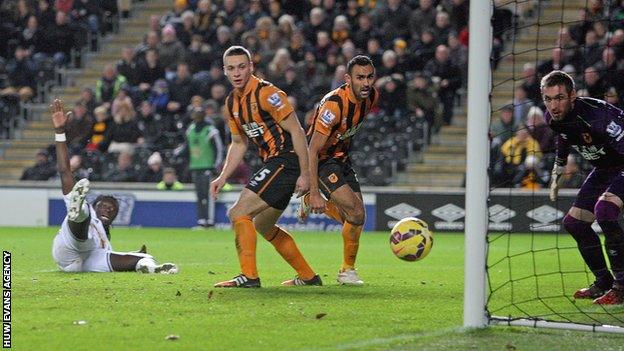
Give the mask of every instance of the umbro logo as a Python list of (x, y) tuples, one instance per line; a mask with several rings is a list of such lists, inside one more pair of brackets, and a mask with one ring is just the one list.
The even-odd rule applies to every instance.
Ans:
[(421, 210), (410, 205), (406, 203), (400, 203), (385, 210), (384, 213), (389, 216), (393, 218), (398, 220), (402, 219), (406, 217), (415, 217), (419, 216), (422, 212)]
[(465, 210), (458, 206), (450, 203), (435, 209), (430, 213), (435, 216), (447, 222), (453, 222), (465, 216)]

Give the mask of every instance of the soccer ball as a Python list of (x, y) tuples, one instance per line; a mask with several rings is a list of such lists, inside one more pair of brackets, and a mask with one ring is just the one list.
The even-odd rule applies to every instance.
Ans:
[(413, 217), (407, 217), (396, 223), (392, 229), (389, 242), (393, 253), (400, 259), (408, 261), (417, 261), (427, 256), (432, 248), (433, 240), (432, 234), (428, 228), (428, 225), (423, 220)]

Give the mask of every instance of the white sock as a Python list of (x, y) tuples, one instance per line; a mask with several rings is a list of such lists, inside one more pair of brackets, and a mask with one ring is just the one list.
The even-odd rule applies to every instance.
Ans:
[(139, 260), (136, 265), (135, 270), (139, 272), (150, 273), (154, 273), (155, 269), (157, 265), (153, 257), (149, 256), (150, 257), (144, 257)]

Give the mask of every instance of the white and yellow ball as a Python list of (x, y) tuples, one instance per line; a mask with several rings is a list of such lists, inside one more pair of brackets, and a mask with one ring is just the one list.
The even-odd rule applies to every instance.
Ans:
[(413, 217), (407, 217), (396, 223), (393, 228), (389, 240), (392, 252), (400, 259), (408, 261), (417, 261), (422, 259), (428, 255), (431, 250), (433, 242), (433, 237), (431, 232), (428, 227), (427, 223), (420, 219)]

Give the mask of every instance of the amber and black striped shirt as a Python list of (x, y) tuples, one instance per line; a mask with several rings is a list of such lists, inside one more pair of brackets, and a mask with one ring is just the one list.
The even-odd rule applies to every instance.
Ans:
[(246, 135), (258, 148), (260, 157), (265, 161), (271, 157), (294, 151), (291, 135), (278, 124), (291, 114), (294, 110), (285, 93), (270, 83), (252, 75), (243, 92), (233, 90), (226, 99), (226, 117), (232, 135)]
[(379, 98), (379, 93), (374, 87), (366, 100), (358, 101), (354, 96), (350, 85), (345, 84), (325, 95), (322, 99), (315, 113), (314, 118), (308, 130), (308, 137), (311, 137), (315, 131), (327, 136), (328, 139), (319, 152), (319, 162), (331, 158), (343, 161), (348, 160), (348, 154), (351, 138), (361, 126), (366, 116), (377, 103)]

